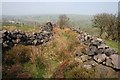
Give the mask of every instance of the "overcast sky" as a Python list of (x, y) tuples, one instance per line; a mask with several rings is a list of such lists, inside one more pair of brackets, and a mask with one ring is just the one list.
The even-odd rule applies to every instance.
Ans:
[(36, 15), (43, 14), (76, 14), (89, 15), (93, 15), (99, 13), (108, 13), (117, 14), (118, 10), (118, 3), (116, 2), (3, 2), (2, 5), (2, 14), (5, 15), (33, 15), (38, 14)]

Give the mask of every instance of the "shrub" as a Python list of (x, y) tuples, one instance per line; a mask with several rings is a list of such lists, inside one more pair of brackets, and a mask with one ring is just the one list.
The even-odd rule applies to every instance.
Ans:
[(32, 75), (29, 73), (21, 73), (17, 75), (17, 78), (32, 78)]
[(22, 73), (23, 67), (21, 65), (17, 64), (16, 65), (8, 66), (3, 66), (2, 71), (3, 75), (2, 73), (3, 78), (16, 78), (16, 76), (20, 73)]
[(94, 70), (90, 69), (92, 70), (88, 70), (84, 68), (76, 67), (70, 70), (65, 72), (65, 77), (70, 78), (90, 78), (94, 77)]
[(18, 63), (24, 63), (30, 60), (30, 51), (29, 47), (21, 45), (17, 46), (15, 46), (10, 50), (6, 52), (4, 57), (3, 58), (3, 63), (7, 65), (12, 65)]

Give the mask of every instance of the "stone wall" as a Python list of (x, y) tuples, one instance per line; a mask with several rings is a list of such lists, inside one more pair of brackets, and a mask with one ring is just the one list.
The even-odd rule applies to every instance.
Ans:
[[(117, 52), (113, 49), (106, 45), (106, 43), (101, 39), (94, 36), (92, 36), (79, 30), (71, 29), (74, 31), (78, 33), (79, 35), (78, 34), (78, 39), (80, 42), (81, 43), (82, 43), (87, 46), (86, 51), (83, 53), (77, 53), (77, 57), (78, 55), (79, 57), (82, 62), (86, 62), (88, 60), (93, 62), (94, 61), (99, 64), (105, 65), (105, 66), (113, 68), (117, 70), (120, 70), (120, 55), (118, 55), (118, 52)], [(92, 67), (92, 64), (91, 65)]]
[[(86, 67), (89, 68), (96, 65), (96, 64), (100, 64), (104, 65), (108, 67), (110, 67), (117, 70), (120, 70), (120, 55), (118, 55), (118, 52), (117, 52), (113, 49), (106, 45), (106, 43), (101, 39), (94, 36), (92, 36), (79, 30), (73, 29), (71, 27), (71, 30), (76, 31), (74, 32), (78, 33), (78, 37), (77, 37), (80, 42), (81, 43), (82, 43), (87, 46), (86, 51), (84, 53), (78, 52), (80, 53), (76, 53), (76, 58), (77, 56), (79, 60), (85, 63), (85, 62), (89, 61), (89, 65), (85, 65), (82, 67)], [(39, 33), (27, 33), (20, 31), (17, 30), (13, 31), (7, 31), (5, 30), (1, 31), (2, 35), (0, 35), (0, 36), (2, 40), (2, 45), (3, 49), (8, 48), (10, 48), (17, 44), (28, 45), (39, 45), (47, 42), (51, 39), (53, 35), (52, 33), (53, 27), (51, 22), (49, 22), (44, 25), (46, 26), (43, 26), (41, 32)]]
[(5, 48), (10, 48), (17, 44), (28, 45), (39, 45), (47, 42), (51, 39), (53, 34), (52, 35), (52, 31), (53, 27), (51, 22), (49, 22), (44, 25), (46, 26), (43, 26), (41, 32), (39, 33), (33, 33), (35, 32), (31, 33), (26, 33), (18, 30), (12, 31), (8, 31), (4, 30), (0, 32), (2, 34), (1, 37), (2, 41), (1, 39), (2, 43), (3, 50)]

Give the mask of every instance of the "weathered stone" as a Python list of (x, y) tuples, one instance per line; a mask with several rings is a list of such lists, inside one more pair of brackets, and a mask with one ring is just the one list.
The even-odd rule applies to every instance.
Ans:
[(90, 60), (90, 64), (94, 67), (98, 65), (98, 63), (96, 63), (96, 62), (92, 60), (91, 62)]
[(83, 55), (83, 53), (79, 51), (76, 51), (75, 54), (76, 57), (79, 57)]
[(20, 39), (16, 39), (15, 42), (17, 45), (21, 40)]
[(109, 48), (107, 45), (103, 44), (102, 44), (98, 46), (98, 49), (104, 49)]
[(92, 67), (92, 65), (83, 65), (83, 68), (87, 69), (91, 69)]
[(104, 41), (100, 38), (95, 39), (101, 42), (102, 42)]
[(3, 45), (3, 47), (8, 47), (8, 44), (4, 42)]
[(81, 63), (82, 63), (84, 62), (80, 59), (82, 58), (76, 57), (75, 57), (75, 61)]
[(110, 57), (112, 61), (113, 67), (116, 69), (120, 69), (120, 55), (116, 54), (112, 54)]
[(105, 49), (104, 52), (107, 56), (109, 56), (115, 53), (116, 53), (113, 49), (109, 48), (107, 49)]
[(113, 69), (104, 65), (100, 64), (94, 67), (96, 75), (95, 73), (94, 78), (118, 78), (118, 73)]
[(90, 44), (95, 46), (96, 46), (96, 47), (100, 45), (101, 43), (101, 41), (96, 40), (92, 40), (94, 41)]
[(112, 60), (110, 59), (106, 59), (105, 64), (106, 65), (112, 67), (113, 67)]
[(103, 49), (96, 49), (95, 54), (101, 54), (105, 51)]
[(36, 38), (33, 42), (34, 45), (37, 45), (38, 40)]
[(11, 31), (9, 31), (3, 30), (2, 36), (3, 42), (3, 47), (8, 47), (9, 45), (9, 43), (17, 44), (21, 44), (25, 45), (23, 44), (28, 45), (37, 45), (47, 42), (51, 39), (52, 34), (51, 30), (52, 32), (53, 27), (51, 22), (50, 22), (46, 23), (46, 24), (42, 30), (43, 30), (43, 32), (37, 33), (36, 32), (30, 33), (26, 33), (19, 30)]
[[(86, 50), (85, 54), (86, 52), (86, 55), (91, 56), (95, 62), (96, 60), (97, 63), (101, 63), (105, 65), (116, 69), (120, 69), (119, 66), (120, 68), (120, 64), (117, 63), (120, 63), (120, 58), (118, 61), (118, 57), (115, 56), (119, 56), (115, 53), (118, 53), (113, 49), (109, 48), (109, 46), (107, 46), (105, 42), (101, 39), (96, 37), (97, 36), (91, 36), (86, 33), (82, 33), (84, 32), (80, 33), (78, 37), (79, 41), (83, 43), (83, 44), (87, 46)], [(83, 55), (82, 54), (81, 59), (84, 63), (88, 63), (88, 58), (87, 58)], [(114, 57), (109, 57), (112, 55)]]
[(98, 65), (98, 63), (91, 59), (92, 60), (89, 60), (85, 62), (84, 61), (84, 65), (92, 65), (90, 66), (94, 67)]
[(84, 62), (90, 59), (91, 59), (91, 57), (87, 55), (82, 55), (81, 58), (82, 61)]
[(92, 50), (91, 51), (89, 47), (87, 48), (86, 49), (86, 54), (90, 56), (92, 56), (96, 53)]
[(96, 46), (91, 45), (89, 46), (90, 50), (90, 51), (95, 52), (97, 50)]
[(104, 60), (105, 62), (105, 60), (107, 56), (104, 54), (99, 54), (94, 56), (94, 60), (99, 63), (102, 63)]
[(23, 35), (19, 34), (18, 33), (17, 38), (22, 38), (22, 36)]

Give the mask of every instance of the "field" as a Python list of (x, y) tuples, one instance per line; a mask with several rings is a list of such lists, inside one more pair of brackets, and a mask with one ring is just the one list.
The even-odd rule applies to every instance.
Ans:
[[(7, 51), (4, 52), (3, 55), (5, 61), (3, 63), (3, 77), (10, 77), (15, 78), (13, 77), (20, 78), (55, 78), (59, 77), (64, 78), (93, 78), (101, 77), (101, 75), (106, 77), (114, 77), (113, 71), (111, 69), (104, 75), (101, 71), (98, 75), (95, 69), (96, 68), (89, 69), (83, 68), (81, 67), (83, 63), (82, 62), (78, 62), (75, 60), (75, 56), (77, 52), (81, 52), (84, 53), (85, 51), (86, 46), (79, 42), (76, 38), (78, 35), (78, 34), (74, 32), (69, 28), (65, 27), (64, 29), (60, 29), (59, 27), (54, 27), (52, 32), (54, 33), (53, 37), (50, 41), (46, 43), (41, 45), (34, 46), (26, 45), (28, 46), (22, 45), (18, 45), (13, 47)], [(20, 22), (25, 24), (11, 24), (4, 22), (3, 21), (2, 28), (5, 30), (13, 31), (14, 30), (20, 30), (26, 32), (39, 32), (40, 30), (40, 26), (37, 25), (42, 25), (48, 20), (48, 16), (49, 16), (49, 19), (54, 23), (57, 21), (58, 17), (58, 15), (53, 16), (53, 15), (52, 15), (43, 16), (36, 16), (30, 17), (32, 16), (20, 17), (16, 16), (16, 20), (19, 19), (23, 22)], [(91, 35), (96, 35), (98, 38), (99, 30), (100, 29), (94, 28), (92, 26), (92, 21), (91, 23), (92, 16), (88, 15), (87, 16), (83, 15), (82, 16), (78, 15), (68, 15), (70, 19), (70, 25), (68, 25), (77, 29), (80, 28), (82, 31), (87, 33)], [(106, 44), (120, 53), (118, 49), (118, 45), (120, 45), (116, 42), (111, 40), (105, 40)], [(5, 17), (4, 20), (8, 19), (8, 20), (12, 18), (13, 17)], [(36, 22), (36, 27), (34, 23), (34, 22)]]
[[(33, 32), (31, 31), (35, 32), (39, 32), (39, 27), (37, 26), (35, 28), (32, 26), (35, 26), (34, 23), (37, 22), (37, 25), (42, 25), (47, 21), (49, 21), (49, 20), (53, 22), (54, 23), (56, 23), (57, 19), (58, 21), (58, 16), (60, 15), (41, 15), (33, 16), (35, 15), (32, 15), (28, 16), (3, 16), (3, 21), (7, 19), (11, 19), (15, 18), (17, 21), (17, 19), (19, 20), (20, 18), (20, 21), (25, 23), (27, 25), (22, 25), (22, 26), (19, 24), (12, 24), (4, 23), (2, 24), (3, 28), (4, 29), (13, 30), (18, 29), (24, 31)], [(97, 28), (93, 28), (92, 25), (91, 19), (93, 18), (92, 15), (79, 15), (70, 14), (66, 15), (70, 18), (70, 22), (69, 22), (71, 27), (73, 27), (77, 29), (79, 28), (83, 31), (91, 35), (95, 35), (99, 37), (98, 34), (99, 36), (99, 29)], [(118, 45), (120, 45), (116, 42), (111, 40), (105, 40), (107, 45), (113, 48), (118, 51)], [(104, 38), (104, 33), (103, 36)]]

